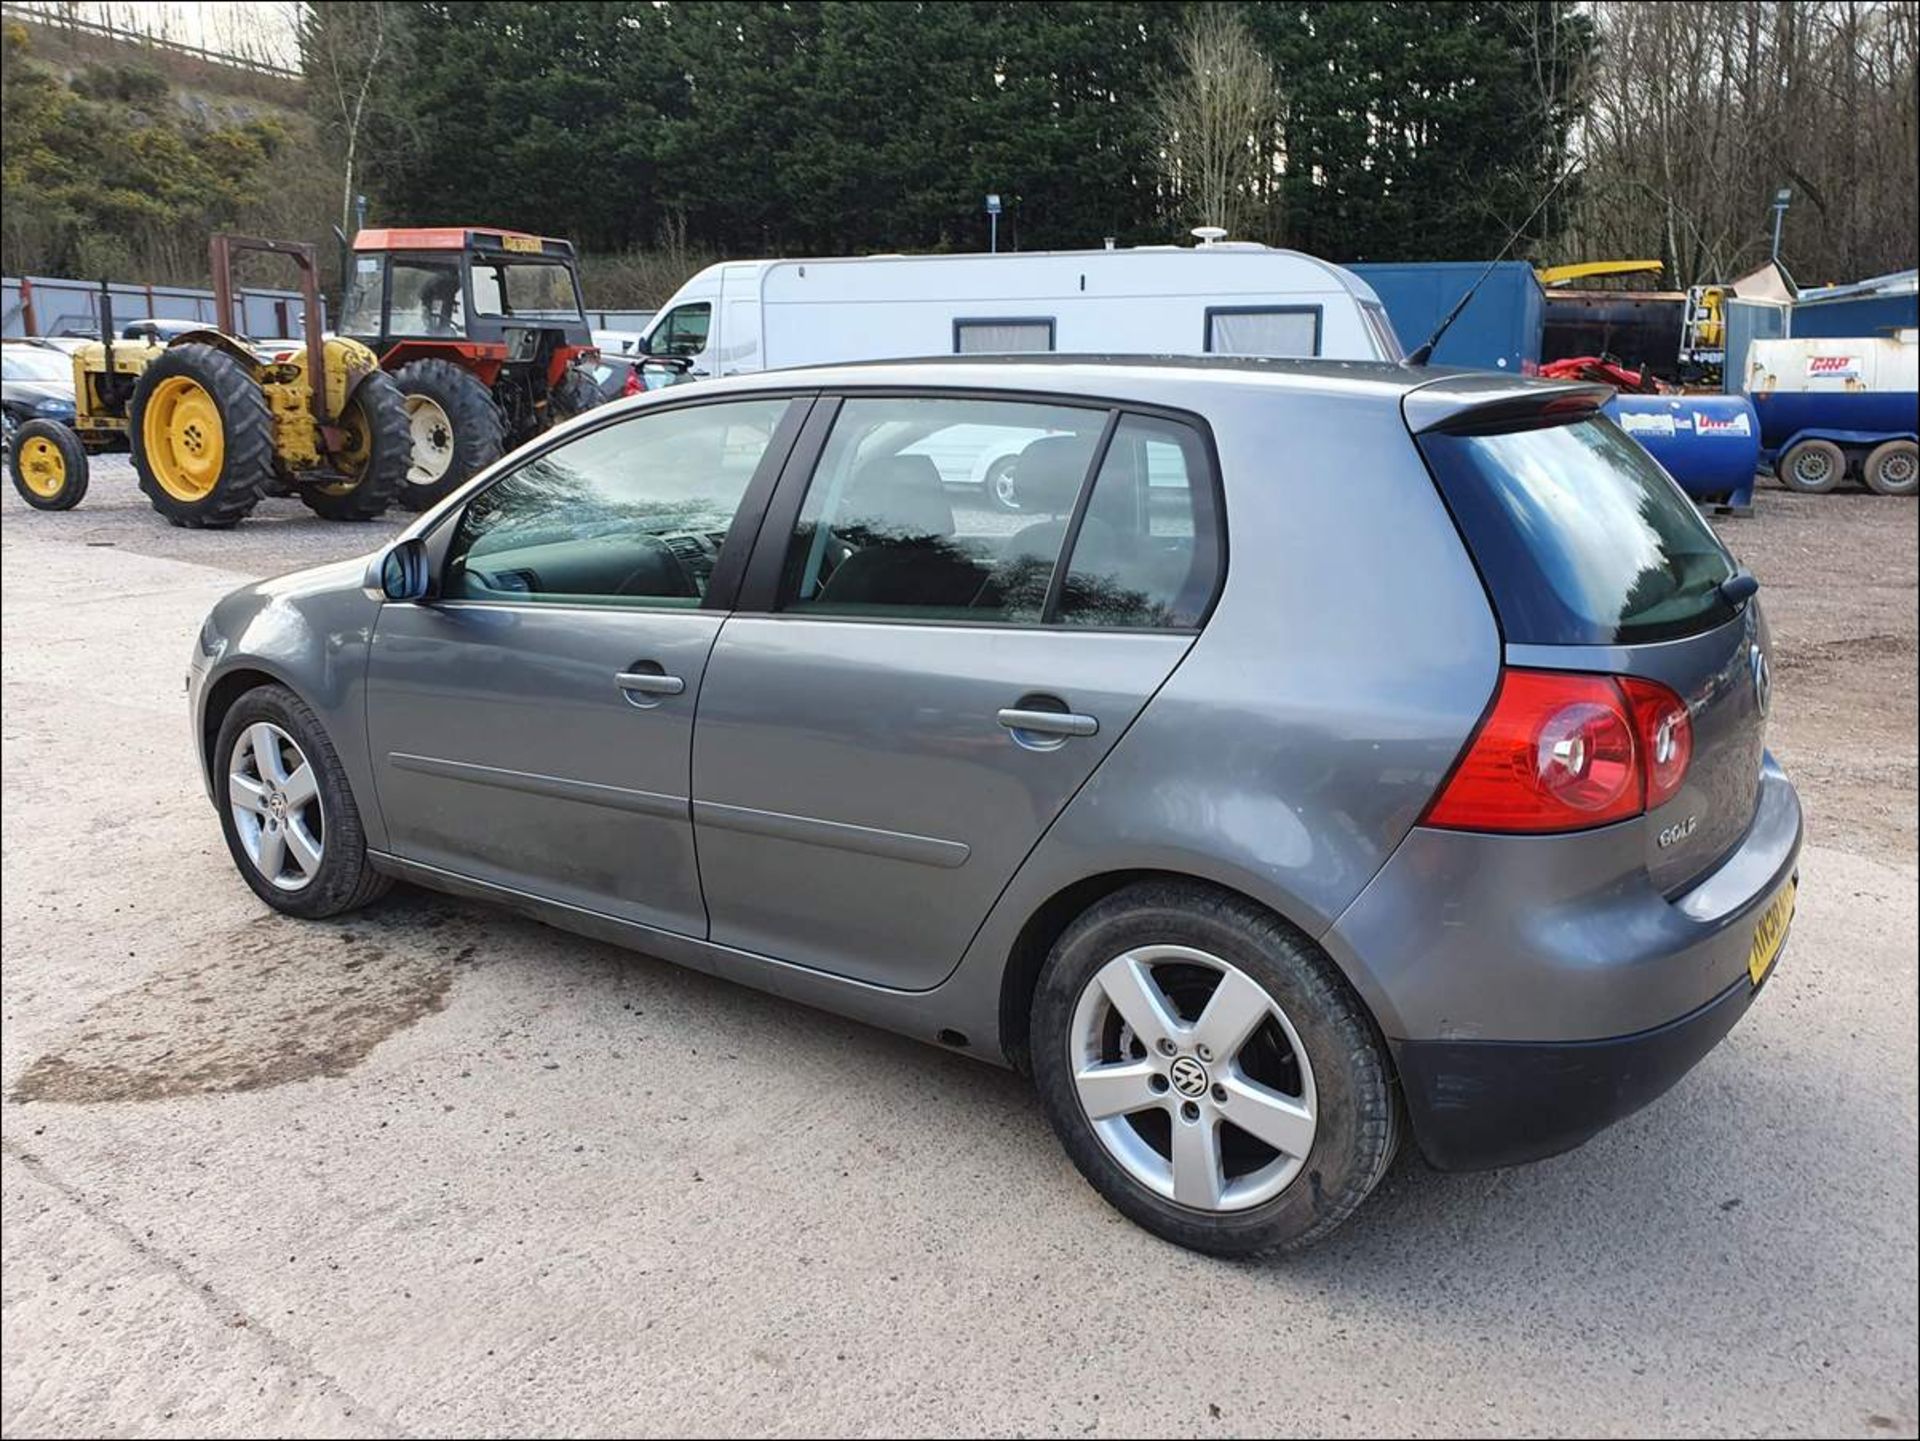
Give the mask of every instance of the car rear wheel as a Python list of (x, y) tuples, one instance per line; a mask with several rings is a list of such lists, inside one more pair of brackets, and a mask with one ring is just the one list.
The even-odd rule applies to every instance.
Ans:
[(371, 867), (359, 814), (336, 751), (315, 714), (290, 689), (271, 684), (246, 692), (224, 716), (211, 756), (217, 804), (230, 853), (249, 888), (276, 910), (307, 919), (330, 916), (364, 905), (389, 889), (390, 881)]
[(1867, 487), (1877, 494), (1892, 496), (1913, 495), (1920, 486), (1920, 446), (1909, 440), (1895, 440), (1881, 444), (1870, 453), (1862, 467), (1862, 478)]
[(1015, 514), (1022, 509), (1013, 477), (1017, 456), (1009, 455), (995, 460), (986, 472), (985, 487), (988, 497), (995, 509)]
[(1781, 459), (1777, 468), (1778, 479), (1789, 489), (1804, 494), (1823, 494), (1831, 491), (1839, 485), (1846, 472), (1846, 456), (1839, 446), (1823, 440), (1808, 440), (1793, 446)]
[(1396, 1151), (1401, 1121), (1386, 1052), (1363, 1008), (1326, 957), (1296, 930), (1248, 900), (1198, 885), (1157, 881), (1127, 888), (1094, 906), (1062, 935), (1043, 970), (1031, 1021), (1035, 1080), (1050, 1122), (1081, 1173), (1111, 1204), (1147, 1229), (1177, 1244), (1222, 1256), (1304, 1247), (1343, 1221), (1378, 1183)]

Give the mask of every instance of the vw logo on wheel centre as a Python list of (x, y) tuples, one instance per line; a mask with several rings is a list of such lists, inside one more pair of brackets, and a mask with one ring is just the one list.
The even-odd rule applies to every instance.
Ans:
[(1204, 1094), (1209, 1086), (1207, 1072), (1200, 1062), (1189, 1056), (1181, 1056), (1173, 1062), (1168, 1073), (1172, 1084), (1183, 1096), (1198, 1097)]

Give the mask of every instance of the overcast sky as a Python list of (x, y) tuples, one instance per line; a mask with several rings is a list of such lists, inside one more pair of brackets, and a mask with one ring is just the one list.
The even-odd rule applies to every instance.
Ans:
[(293, 70), (299, 68), (297, 41), (298, 0), (265, 0), (261, 3), (216, 3), (212, 0), (76, 0), (12, 0), (18, 8), (64, 14), (218, 52), (271, 62)]

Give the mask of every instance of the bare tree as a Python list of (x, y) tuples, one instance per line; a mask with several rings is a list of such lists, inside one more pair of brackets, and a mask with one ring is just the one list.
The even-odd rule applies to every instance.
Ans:
[(313, 3), (305, 7), (300, 44), (312, 94), (311, 100), (327, 131), (337, 136), (341, 149), (341, 230), (352, 234), (360, 149), (369, 113), (368, 106), (385, 67), (393, 64), (397, 48), (395, 16), (385, 0), (349, 0), (345, 3)]
[(1177, 40), (1178, 73), (1155, 97), (1156, 125), (1165, 180), (1190, 219), (1236, 232), (1256, 218), (1266, 220), (1275, 185), (1281, 95), (1271, 65), (1237, 13), (1219, 4), (1197, 6)]
[(1662, 259), (1674, 283), (1732, 279), (1768, 257), (1770, 201), (1779, 186), (1794, 192), (1781, 254), (1802, 284), (1857, 278), (1913, 265), (1920, 219), (1920, 136), (1916, 136), (1916, 60), (1920, 58), (1920, 0), (1674, 0), (1658, 5), (1603, 0), (1592, 8), (1600, 42), (1587, 84), (1588, 114), (1578, 144), (1587, 174), (1575, 222), (1562, 248), (1572, 258), (1651, 255)]

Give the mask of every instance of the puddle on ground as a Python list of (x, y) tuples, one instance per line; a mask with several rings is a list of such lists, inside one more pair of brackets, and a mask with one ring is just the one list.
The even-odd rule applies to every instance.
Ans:
[(20, 1077), (9, 1098), (16, 1102), (95, 1103), (249, 1091), (320, 1077), (338, 1077), (359, 1063), (384, 1039), (445, 1006), (457, 967), (471, 961), (483, 934), (480, 920), (432, 903), (396, 896), (365, 912), (333, 922), (310, 923), (269, 914), (215, 937), (163, 974), (100, 1001), (76, 1024), (70, 1040), (36, 1059)]

